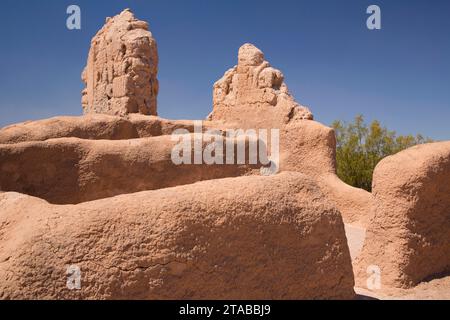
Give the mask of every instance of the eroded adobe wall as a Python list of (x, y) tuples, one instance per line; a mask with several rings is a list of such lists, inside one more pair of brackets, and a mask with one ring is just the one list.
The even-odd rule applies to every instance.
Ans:
[(126, 10), (116, 16), (107, 19), (106, 23), (91, 41), (91, 47), (89, 52), (87, 65), (82, 74), (82, 79), (86, 86), (82, 93), (82, 105), (85, 114), (97, 113), (122, 116), (131, 113), (139, 113), (147, 115), (157, 115), (157, 97), (159, 86), (157, 78), (158, 66), (158, 55), (156, 42), (148, 28), (148, 23), (135, 18), (131, 11)]
[[(0, 193), (0, 227), (0, 242), (0, 299), (259, 299), (350, 299), (354, 297), (352, 268), (341, 215), (322, 193), (312, 179), (300, 174), (287, 172), (279, 175), (267, 177), (243, 177), (201, 182), (191, 185), (132, 194), (70, 206), (51, 205), (42, 200), (14, 193)], [(67, 290), (67, 265), (75, 265), (80, 269), (82, 278), (80, 290)]]
[(373, 183), (374, 206), (372, 218), (368, 228), (366, 241), (361, 255), (357, 261), (357, 275), (362, 286), (367, 276), (367, 268), (372, 265), (379, 267), (381, 272), (381, 283), (385, 286), (409, 288), (428, 278), (450, 271), (450, 142), (442, 142), (416, 146), (384, 159), (375, 168)]

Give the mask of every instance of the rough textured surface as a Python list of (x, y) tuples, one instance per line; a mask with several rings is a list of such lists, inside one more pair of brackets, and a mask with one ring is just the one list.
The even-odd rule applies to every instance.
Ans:
[(98, 113), (114, 115), (124, 115), (130, 113), (139, 113), (149, 115), (157, 115), (157, 96), (159, 88), (157, 79), (158, 61), (157, 44), (149, 31), (147, 23), (136, 19), (131, 11), (127, 10), (112, 18), (108, 18), (105, 25), (92, 40), (87, 65), (82, 75), (82, 79), (86, 86), (82, 94), (82, 104), (85, 113)]
[(338, 178), (336, 174), (336, 162), (335, 158), (336, 142), (334, 130), (315, 121), (293, 121), (284, 126), (280, 133), (280, 169), (283, 171), (295, 171), (300, 172), (315, 178), (317, 182), (329, 199), (333, 200), (343, 216), (345, 222), (364, 227), (368, 224), (373, 199), (371, 194), (367, 191), (349, 186)]
[[(192, 172), (188, 168), (172, 167), (170, 161), (170, 152), (173, 145), (168, 136), (150, 140), (135, 140), (131, 143), (122, 141), (115, 142), (109, 141), (92, 142), (81, 140), (59, 140), (42, 143), (16, 144), (22, 142), (43, 141), (56, 138), (73, 137), (92, 140), (123, 140), (168, 135), (178, 128), (194, 132), (194, 122), (181, 120), (173, 121), (145, 115), (133, 114), (123, 117), (95, 114), (78, 117), (57, 117), (45, 120), (28, 122), (10, 126), (0, 130), (0, 151), (3, 156), (3, 165), (0, 163), (0, 188), (42, 197), (51, 202), (62, 203), (74, 203), (116, 195), (123, 191), (131, 192), (189, 183), (207, 179), (248, 174), (246, 170), (230, 166), (224, 166), (222, 175), (219, 167), (194, 166)], [(314, 121), (292, 121), (280, 129), (280, 170), (300, 172), (317, 179), (325, 194), (334, 201), (343, 215), (345, 222), (366, 226), (372, 201), (371, 194), (363, 190), (350, 187), (337, 178), (335, 164), (335, 137), (332, 129)], [(202, 121), (203, 131), (213, 128), (224, 130), (234, 126), (218, 122)], [(97, 185), (99, 190), (87, 186), (92, 184)], [(95, 167), (91, 164), (89, 159), (95, 159)], [(112, 181), (121, 177), (119, 184)], [(169, 171), (165, 175), (160, 171), (164, 169)], [(1, 146), (2, 143), (10, 146)]]
[(316, 178), (323, 190), (336, 204), (343, 215), (345, 222), (366, 226), (368, 220), (372, 199), (370, 193), (356, 188), (352, 188), (337, 178), (335, 158), (336, 142), (334, 130), (312, 120), (313, 117), (309, 109), (298, 104), (290, 94), (284, 81), (284, 77), (280, 71), (273, 68), (264, 59), (264, 55), (261, 50), (250, 44), (245, 44), (239, 49), (238, 60), (238, 65), (226, 72), (223, 78), (215, 83), (213, 95), (213, 111), (208, 118), (214, 120), (217, 126), (222, 122), (224, 127), (247, 129), (280, 129), (280, 171), (297, 171)]
[[(0, 298), (63, 299), (279, 299), (352, 298), (354, 294), (352, 269), (341, 216), (311, 179), (297, 173), (283, 173), (272, 177), (244, 177), (202, 182), (192, 185), (127, 195), (70, 206), (50, 205), (42, 200), (13, 193), (0, 193)], [(81, 290), (70, 291), (66, 287), (66, 269), (68, 265), (78, 265), (81, 271)]]
[(280, 166), (281, 170), (301, 172), (310, 176), (317, 177), (324, 174), (336, 173), (335, 152), (335, 140), (334, 131), (330, 128), (314, 121), (302, 121), (293, 121), (283, 127), (280, 131)]
[[(228, 165), (186, 164), (178, 165), (174, 164), (171, 158), (172, 149), (179, 142), (171, 140), (171, 136), (160, 136), (158, 137), (116, 141), (108, 140), (88, 140), (73, 138), (53, 139), (41, 142), (28, 142), (6, 145), (0, 145), (0, 189), (4, 191), (14, 191), (42, 198), (52, 203), (65, 204), (73, 204), (128, 193), (162, 188), (193, 183), (197, 181), (245, 175), (251, 174), (252, 168), (259, 174), (258, 165)], [(234, 146), (239, 143), (240, 139), (233, 139)], [(194, 142), (191, 146), (192, 155), (194, 151)], [(246, 143), (246, 153), (248, 154), (248, 143)], [(207, 144), (206, 138), (203, 145)], [(192, 142), (194, 137), (190, 136)]]
[[(409, 300), (450, 300), (450, 275), (445, 275), (428, 281), (424, 281), (414, 287), (406, 289), (382, 286), (378, 289), (372, 288), (372, 290), (368, 289), (364, 279), (360, 279), (358, 282), (359, 287), (355, 287), (355, 290), (358, 296), (357, 299), (368, 300), (366, 299), (394, 300), (408, 299)], [(346, 235), (352, 261), (355, 262), (356, 258), (360, 255), (366, 236), (366, 229), (346, 224), (345, 227)], [(366, 281), (369, 276), (372, 274), (366, 274)]]
[[(371, 194), (363, 190), (354, 188), (345, 184), (335, 174), (335, 142), (334, 133), (332, 129), (314, 121), (294, 121), (283, 127), (280, 133), (280, 171), (297, 171), (316, 178), (324, 193), (334, 201), (343, 215), (345, 222), (367, 227), (372, 200)], [(58, 117), (45, 120), (28, 122), (7, 127), (0, 130), (0, 144), (10, 144), (10, 147), (3, 146), (20, 157), (22, 163), (29, 161), (27, 172), (47, 172), (41, 168), (44, 164), (39, 165), (31, 159), (22, 158), (21, 151), (13, 152), (14, 144), (20, 142), (43, 141), (56, 138), (71, 137), (94, 140), (121, 140), (168, 135), (177, 129), (187, 129), (190, 133), (194, 131), (194, 121), (167, 120), (152, 116), (137, 115), (129, 115), (125, 118), (96, 114), (79, 117)], [(53, 148), (44, 148), (44, 144), (36, 144), (34, 157), (40, 158), (45, 157), (55, 164), (64, 159), (59, 156), (48, 156)], [(224, 130), (230, 127), (222, 123), (207, 121), (203, 121), (203, 130), (214, 128)], [(8, 182), (8, 190), (25, 191), (24, 184), (30, 181), (21, 179), (22, 187), (16, 187)], [(123, 153), (127, 153), (127, 144), (119, 142), (117, 148), (122, 148)], [(101, 144), (113, 145), (113, 142), (102, 142)], [(4, 176), (0, 181), (12, 178)], [(90, 143), (82, 141), (80, 145), (85, 145)], [(128, 173), (134, 169), (130, 168), (124, 171)], [(18, 145), (19, 150), (23, 150), (23, 145)], [(56, 199), (46, 197), (50, 202)], [(152, 150), (143, 151), (144, 155)], [(36, 196), (40, 193), (29, 193)], [(69, 195), (63, 202), (68, 201)], [(133, 145), (140, 145), (140, 141)], [(44, 155), (37, 155), (40, 151)], [(169, 153), (171, 148), (166, 148)], [(165, 185), (177, 185), (169, 183)], [(37, 185), (33, 188), (39, 189)]]
[(384, 159), (376, 167), (373, 180), (374, 212), (367, 231), (367, 237), (362, 254), (358, 257), (356, 271), (359, 281), (363, 284), (367, 277), (366, 270), (369, 265), (376, 265), (380, 267), (382, 286), (410, 288), (423, 280), (450, 271), (450, 142), (441, 142), (416, 146)]
[(290, 94), (284, 81), (284, 77), (280, 70), (272, 68), (268, 62), (264, 60), (264, 54), (252, 44), (245, 44), (239, 49), (238, 60), (238, 65), (226, 72), (222, 79), (215, 83), (213, 93), (213, 111), (208, 118), (212, 120), (220, 120), (238, 124), (243, 128), (278, 128), (282, 125), (294, 119), (313, 119), (312, 113), (307, 108), (299, 105)]
[[(194, 125), (193, 121), (179, 120), (168, 120), (153, 116), (148, 116), (137, 114), (131, 114), (124, 117), (113, 116), (98, 114), (90, 114), (78, 117), (56, 117), (44, 120), (32, 121), (11, 125), (4, 128), (0, 129), (0, 144), (12, 144), (21, 142), (42, 141), (58, 138), (74, 137), (82, 139), (97, 140), (122, 140), (167, 135), (171, 134), (175, 129), (185, 129), (190, 132), (194, 132)], [(203, 127), (207, 127), (206, 123)]]
[(317, 178), (318, 183), (321, 187), (323, 192), (331, 199), (333, 200), (337, 207), (342, 213), (344, 221), (355, 226), (363, 227), (367, 227), (369, 223), (371, 215), (373, 202), (374, 200), (372, 194), (365, 190), (353, 187), (340, 180), (336, 174), (332, 173), (333, 174), (324, 174)]

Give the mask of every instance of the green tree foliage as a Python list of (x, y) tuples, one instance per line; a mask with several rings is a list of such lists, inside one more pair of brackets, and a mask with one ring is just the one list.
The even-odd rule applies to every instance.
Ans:
[(347, 123), (339, 121), (333, 122), (332, 126), (335, 130), (337, 143), (337, 173), (340, 178), (349, 185), (371, 191), (373, 170), (379, 161), (385, 157), (415, 145), (433, 141), (420, 135), (415, 136), (409, 135), (405, 136), (397, 135), (395, 131), (391, 131), (384, 127), (376, 120), (369, 125), (366, 124), (362, 115), (357, 115), (352, 123)]

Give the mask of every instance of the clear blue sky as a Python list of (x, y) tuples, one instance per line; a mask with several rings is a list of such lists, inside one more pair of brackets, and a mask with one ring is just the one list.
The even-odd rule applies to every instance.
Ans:
[[(401, 133), (420, 133), (435, 139), (450, 139), (450, 0), (351, 0), (265, 1), (249, 0), (205, 1), (139, 0), (129, 1), (107, 0), (43, 0), (39, 1), (2, 0), (0, 24), (0, 126), (20, 121), (60, 115), (81, 115), (80, 92), (83, 86), (79, 77), (86, 61), (90, 40), (108, 16), (113, 16), (125, 8), (130, 7), (139, 19), (148, 21), (159, 46), (160, 64), (160, 90), (158, 108), (161, 117), (180, 119), (204, 118), (211, 111), (212, 85), (229, 68), (235, 65), (239, 46), (247, 41), (253, 43), (265, 52), (268, 61), (283, 72), (290, 90), (299, 102), (310, 107), (318, 121), (329, 125), (335, 119), (350, 120), (358, 113), (364, 114), (367, 120), (378, 119), (389, 128)], [(82, 12), (82, 31), (70, 31), (65, 27), (66, 7), (71, 4), (80, 5)], [(382, 12), (382, 31), (369, 31), (366, 27), (366, 8), (371, 4), (380, 5)]]

